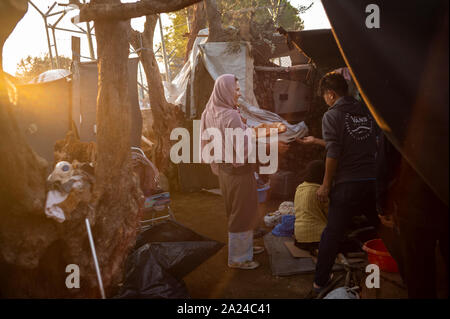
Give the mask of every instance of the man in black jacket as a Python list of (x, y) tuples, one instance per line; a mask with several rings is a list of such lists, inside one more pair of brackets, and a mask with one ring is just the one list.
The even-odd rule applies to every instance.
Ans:
[(376, 209), (376, 136), (377, 126), (366, 107), (352, 97), (347, 95), (348, 87), (344, 77), (334, 71), (325, 75), (320, 81), (319, 90), (329, 108), (322, 118), (322, 130), (323, 140), (312, 136), (297, 140), (303, 144), (318, 144), (326, 147), (326, 167), (323, 182), (317, 192), (318, 200), (325, 201), (330, 200), (327, 226), (322, 233), (313, 287), (313, 291), (318, 293), (328, 284), (332, 267), (339, 250), (339, 243), (343, 240), (352, 220), (352, 216), (365, 214), (371, 224), (375, 225), (379, 222)]

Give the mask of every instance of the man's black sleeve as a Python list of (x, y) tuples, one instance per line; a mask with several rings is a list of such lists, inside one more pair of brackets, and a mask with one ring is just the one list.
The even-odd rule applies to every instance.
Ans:
[(337, 114), (329, 111), (324, 114), (322, 121), (322, 131), (323, 137), (326, 143), (326, 147), (327, 157), (331, 158), (338, 159), (341, 153), (342, 147), (342, 142), (340, 139), (339, 128)]

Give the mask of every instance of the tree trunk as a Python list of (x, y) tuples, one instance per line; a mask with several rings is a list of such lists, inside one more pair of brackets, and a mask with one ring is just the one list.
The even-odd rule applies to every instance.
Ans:
[(155, 135), (156, 143), (154, 154), (155, 156), (154, 161), (159, 170), (165, 173), (169, 177), (168, 171), (171, 166), (170, 157), (170, 148), (173, 144), (170, 140), (170, 134), (173, 129), (182, 125), (183, 121), (183, 114), (179, 107), (167, 102), (164, 93), (164, 89), (160, 72), (153, 50), (153, 40), (155, 27), (158, 19), (156, 15), (146, 16), (146, 20), (143, 33), (133, 30), (129, 26), (129, 40), (132, 46), (137, 50), (143, 66), (149, 88), (149, 96), (151, 108), (153, 116), (153, 130)]
[(0, 112), (0, 150), (2, 155), (0, 158), (0, 179), (2, 182), (0, 186), (1, 195), (0, 198), (0, 207), (14, 212), (23, 211), (31, 212), (43, 209), (45, 198), (45, 177), (46, 161), (40, 158), (31, 150), (20, 131), (12, 113), (13, 105), (11, 99), (14, 103), (15, 86), (3, 75), (2, 60), (2, 52), (4, 43), (20, 19), (23, 17), (27, 10), (26, 0), (24, 8), (14, 7), (21, 2), (2, 0), (0, 3), (0, 19), (2, 22), (0, 26), (0, 65), (1, 69), (0, 84), (0, 101), (1, 105)]
[(200, 30), (205, 28), (207, 23), (206, 14), (204, 3), (205, 2), (200, 2), (202, 3), (195, 4), (193, 10), (193, 18), (190, 32), (188, 42), (186, 48), (185, 63), (188, 59), (190, 53), (193, 47), (193, 45)]
[[(95, 22), (98, 55), (99, 79), (97, 106), (97, 157), (93, 195), (88, 202), (79, 203), (62, 224), (47, 218), (44, 212), (46, 193), (46, 163), (31, 150), (18, 126), (12, 113), (15, 87), (0, 71), (0, 181), (0, 296), (5, 297), (36, 297), (45, 298), (78, 297), (100, 297), (97, 280), (84, 221), (86, 217), (90, 220), (104, 286), (108, 296), (112, 296), (122, 278), (124, 262), (134, 244), (140, 218), (139, 202), (142, 198), (137, 179), (130, 168), (130, 136), (131, 120), (128, 87), (128, 33), (129, 21), (122, 20), (118, 21), (102, 19)], [(176, 123), (164, 97), (161, 79), (152, 50), (150, 55), (145, 57), (147, 74), (156, 73), (154, 77), (148, 76), (150, 86), (154, 88), (152, 103), (158, 121), (154, 129), (159, 132), (163, 151), (168, 149), (171, 127), (166, 123)], [(27, 10), (27, 1), (0, 0), (0, 50), (11, 32)], [(80, 289), (68, 289), (65, 284), (67, 267), (71, 263), (80, 267)], [(91, 5), (109, 5), (120, 6), (120, 0), (92, 0)], [(150, 40), (148, 47), (152, 47), (153, 31), (149, 37), (147, 33), (143, 38)], [(161, 162), (168, 162), (168, 158), (163, 158)]]
[[(0, 160), (0, 177), (2, 181), (0, 201), (0, 269), (1, 295), (7, 297), (99, 297), (98, 285), (87, 236), (84, 220), (88, 216), (91, 223), (105, 290), (111, 294), (122, 278), (124, 261), (135, 242), (136, 233), (139, 223), (138, 204), (141, 194), (137, 187), (138, 183), (131, 171), (129, 158), (130, 150), (130, 120), (127, 78), (128, 44), (126, 34), (127, 22), (113, 22), (104, 21), (96, 23), (99, 63), (99, 88), (97, 121), (98, 157), (96, 168), (95, 196), (89, 206), (85, 203), (78, 206), (62, 225), (48, 218), (44, 213), (46, 193), (46, 167), (28, 145), (16, 122), (12, 112), (13, 105), (8, 100), (7, 86), (14, 92), (14, 88), (1, 73), (0, 81), (0, 149), (2, 153)], [(15, 8), (6, 1), (1, 1), (0, 5), (1, 31), (1, 46), (26, 11)], [(80, 268), (81, 289), (68, 289), (65, 285), (66, 274), (65, 269), (68, 264), (77, 264)]]
[[(16, 99), (16, 88), (3, 73), (2, 64), (3, 59), (2, 54), (4, 43), (19, 21), (25, 15), (28, 5), (27, 1), (0, 0), (0, 65), (0, 151), (2, 155), (0, 159), (0, 280), (0, 296), (5, 297), (24, 297), (33, 295), (33, 278), (37, 278), (35, 270), (50, 246), (57, 237), (57, 228), (54, 222), (46, 218), (43, 212), (46, 193), (46, 172), (47, 162), (35, 154), (28, 144), (19, 128), (13, 113), (14, 104)], [(37, 284), (41, 290), (45, 290), (45, 279), (41, 278), (42, 285)], [(60, 273), (65, 272), (62, 268)], [(52, 281), (49, 277), (47, 281)]]
[[(99, 84), (97, 102), (97, 153), (95, 193), (96, 205), (94, 233), (99, 261), (102, 271), (104, 286), (111, 289), (120, 282), (123, 271), (124, 262), (130, 250), (134, 245), (139, 223), (139, 199), (142, 195), (137, 186), (137, 181), (131, 169), (130, 153), (131, 116), (130, 111), (128, 85), (128, 64), (129, 46), (127, 36), (128, 21), (101, 20), (95, 22), (97, 45)], [(91, 4), (120, 4), (120, 0), (93, 0)]]
[(207, 18), (209, 26), (209, 33), (208, 42), (219, 42), (226, 41), (227, 36), (225, 31), (222, 25), (221, 15), (218, 9), (216, 0), (204, 0), (205, 9), (206, 9)]

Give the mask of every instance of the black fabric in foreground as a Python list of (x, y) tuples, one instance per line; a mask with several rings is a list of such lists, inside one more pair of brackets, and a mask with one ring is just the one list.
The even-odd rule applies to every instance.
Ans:
[(147, 298), (151, 299), (158, 298), (170, 299), (175, 298), (189, 298), (189, 294), (182, 278), (188, 274), (220, 250), (224, 244), (200, 235), (178, 223), (173, 221), (165, 221), (155, 225), (141, 233), (138, 237), (135, 251), (129, 257), (126, 264), (126, 271), (124, 283), (118, 294), (115, 298)]

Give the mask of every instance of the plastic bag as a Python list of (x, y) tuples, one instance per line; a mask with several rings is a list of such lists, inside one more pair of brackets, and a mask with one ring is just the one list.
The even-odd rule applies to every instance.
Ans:
[(160, 181), (160, 175), (158, 170), (154, 164), (146, 157), (144, 152), (140, 148), (132, 147), (132, 151), (131, 153), (133, 169), (139, 177), (140, 181), (140, 186), (145, 196), (156, 194), (162, 192), (162, 189)]
[(357, 287), (352, 288), (346, 287), (340, 287), (338, 288), (333, 290), (326, 295), (323, 299), (360, 299), (359, 295), (355, 290), (360, 289)]
[(188, 293), (182, 278), (188, 274), (221, 249), (224, 244), (200, 235), (174, 221), (168, 220), (151, 227), (140, 234), (137, 240), (136, 249), (127, 260), (125, 280), (116, 298), (189, 298)]

